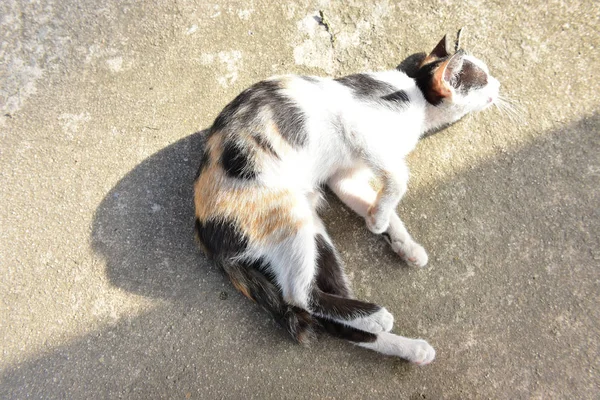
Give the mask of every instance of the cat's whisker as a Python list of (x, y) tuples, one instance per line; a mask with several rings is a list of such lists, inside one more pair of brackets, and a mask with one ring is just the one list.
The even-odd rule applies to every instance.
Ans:
[(524, 124), (526, 120), (524, 111), (522, 107), (515, 102), (515, 101), (504, 95), (499, 95), (495, 103), (495, 105), (498, 109), (502, 113), (507, 116), (512, 121), (520, 124)]

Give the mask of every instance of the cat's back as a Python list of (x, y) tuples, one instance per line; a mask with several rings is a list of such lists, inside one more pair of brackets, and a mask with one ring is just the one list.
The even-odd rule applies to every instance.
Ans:
[(319, 114), (303, 107), (300, 97), (304, 96), (318, 98), (322, 90), (316, 78), (285, 76), (262, 81), (244, 90), (220, 112), (206, 135), (205, 145), (194, 187), (194, 195), (197, 223), (204, 227), (201, 231), (205, 232), (216, 221), (225, 221), (256, 243), (266, 240), (273, 240), (273, 235), (284, 238), (310, 218), (311, 211), (303, 199), (315, 191), (312, 172), (310, 166), (308, 127)]
[[(327, 90), (323, 89), (318, 78), (294, 76), (281, 76), (272, 78), (256, 83), (243, 91), (220, 112), (207, 134), (205, 148), (198, 175), (219, 175), (216, 170), (222, 170), (220, 182), (231, 179), (234, 186), (262, 185), (272, 187), (287, 183), (298, 183), (299, 179), (290, 180), (288, 169), (308, 161), (306, 153), (309, 148), (310, 140), (309, 133), (315, 120), (322, 119), (327, 101)], [(281, 183), (273, 177), (287, 176)]]

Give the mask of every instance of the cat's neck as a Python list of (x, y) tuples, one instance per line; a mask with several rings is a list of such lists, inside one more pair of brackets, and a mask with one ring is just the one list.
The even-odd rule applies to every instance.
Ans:
[(444, 107), (435, 106), (427, 102), (425, 102), (425, 113), (424, 130), (422, 135), (444, 128), (456, 122), (462, 118), (464, 114), (457, 112), (453, 112), (454, 110)]

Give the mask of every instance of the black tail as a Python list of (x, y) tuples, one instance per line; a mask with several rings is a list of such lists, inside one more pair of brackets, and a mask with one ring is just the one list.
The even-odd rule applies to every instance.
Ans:
[(356, 343), (366, 343), (375, 342), (377, 339), (377, 334), (364, 331), (348, 326), (339, 322), (334, 321), (319, 317), (317, 317), (320, 327), (333, 336), (337, 338), (350, 341)]
[(348, 285), (339, 256), (329, 241), (321, 235), (317, 235), (316, 240), (319, 252), (318, 271), (316, 279), (317, 287), (313, 293), (312, 305), (318, 313), (324, 317), (315, 316), (303, 309), (286, 303), (283, 298), (280, 290), (274, 282), (274, 278), (268, 272), (268, 267), (261, 259), (253, 262), (235, 261), (228, 259), (223, 259), (216, 261), (227, 274), (235, 287), (244, 295), (257, 303), (269, 312), (281, 326), (285, 328), (296, 341), (303, 344), (308, 343), (318, 332), (323, 330), (335, 337), (357, 343), (375, 342), (377, 335), (347, 325), (341, 322), (326, 318), (330, 315), (336, 319), (351, 319), (368, 315), (381, 309), (379, 306), (350, 298), (351, 290)]
[(286, 304), (279, 289), (268, 275), (263, 272), (264, 270), (260, 261), (256, 261), (252, 263), (233, 261), (223, 261), (218, 263), (227, 274), (235, 287), (244, 295), (254, 301), (270, 313), (281, 326), (288, 331), (293, 338), (298, 342), (302, 344), (307, 344), (315, 335), (315, 329), (319, 326), (308, 312), (300, 308)]

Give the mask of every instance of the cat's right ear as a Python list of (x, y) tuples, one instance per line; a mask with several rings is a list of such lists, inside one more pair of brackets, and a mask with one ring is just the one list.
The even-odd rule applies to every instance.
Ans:
[(463, 66), (464, 53), (463, 49), (459, 51), (439, 65), (433, 74), (431, 88), (435, 95), (441, 98), (451, 98), (453, 93), (453, 86), (455, 86), (455, 81), (456, 77), (460, 72)]
[(447, 35), (446, 34), (430, 53), (421, 63), (421, 66), (425, 65), (436, 60), (449, 56), (451, 54), (447, 50)]

